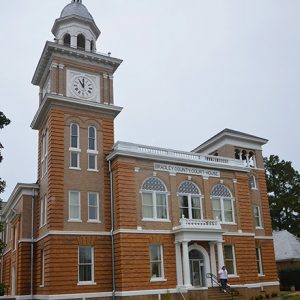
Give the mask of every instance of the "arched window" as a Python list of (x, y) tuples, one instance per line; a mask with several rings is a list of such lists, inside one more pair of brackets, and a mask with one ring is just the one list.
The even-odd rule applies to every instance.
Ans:
[(48, 165), (48, 128), (47, 130), (46, 128), (45, 133), (42, 138), (42, 145), (41, 162), (41, 173), (42, 177), (46, 174)]
[(85, 36), (83, 34), (79, 34), (77, 37), (77, 48), (81, 50), (85, 50)]
[(93, 52), (94, 50), (94, 42), (92, 39), (90, 46), (90, 51)]
[(214, 219), (218, 218), (221, 222), (229, 223), (233, 223), (234, 221), (233, 198), (230, 191), (229, 190), (224, 184), (217, 184), (212, 190), (211, 194), (213, 213), (213, 217)]
[(80, 150), (79, 143), (79, 125), (74, 123), (70, 125), (70, 168), (80, 168), (79, 161)]
[(71, 42), (71, 38), (70, 34), (66, 33), (68, 34), (65, 34), (63, 40), (63, 44), (66, 46), (70, 46)]
[(249, 154), (249, 167), (254, 168), (256, 167), (255, 155), (254, 152), (250, 151)]
[(88, 151), (87, 149), (88, 157), (88, 170), (97, 170), (97, 153), (98, 155), (97, 146), (97, 132), (95, 127), (91, 126), (92, 127), (88, 127)]
[(203, 217), (202, 211), (201, 194), (199, 189), (193, 182), (189, 181), (185, 181), (180, 184), (178, 191), (179, 202), (180, 218), (182, 217), (190, 219), (202, 219)]
[(144, 182), (141, 188), (142, 199), (143, 213), (143, 219), (160, 220), (164, 220), (168, 219), (167, 191), (165, 186), (163, 182), (159, 179), (155, 177), (148, 177)]

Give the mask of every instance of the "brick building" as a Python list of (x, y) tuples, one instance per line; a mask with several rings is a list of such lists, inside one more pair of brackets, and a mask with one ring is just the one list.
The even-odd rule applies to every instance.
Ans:
[(171, 294), (173, 299), (208, 299), (212, 284), (207, 274), (217, 274), (217, 270), (225, 264), (229, 273), (229, 283), (247, 297), (262, 290), (277, 291), (278, 284), (262, 154), (262, 147), (268, 140), (233, 130), (225, 129), (192, 151), (187, 152), (122, 142), (114, 143), (114, 119), (123, 109), (114, 104), (113, 91), (113, 75), (123, 60), (96, 52), (96, 44), (100, 31), (86, 7), (78, 0), (73, 0), (62, 11), (52, 29), (56, 41), (46, 43), (32, 80), (33, 84), (40, 88), (39, 107), (30, 126), (39, 132), (38, 163), (38, 178), (35, 184), (17, 184), (2, 212), (2, 220), (5, 226), (3, 237), (7, 244), (2, 257), (1, 279), (7, 287), (7, 293), (21, 299), (161, 299), (161, 295)]

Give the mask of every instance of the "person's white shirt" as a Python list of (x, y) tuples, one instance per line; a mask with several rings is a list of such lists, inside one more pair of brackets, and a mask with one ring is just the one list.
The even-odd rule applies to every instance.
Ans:
[(226, 269), (225, 270), (221, 269), (220, 269), (218, 273), (219, 277), (219, 279), (228, 279), (228, 273)]

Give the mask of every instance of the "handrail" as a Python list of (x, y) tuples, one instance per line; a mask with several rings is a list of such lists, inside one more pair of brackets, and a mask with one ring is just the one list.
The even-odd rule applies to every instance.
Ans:
[[(211, 285), (213, 288), (213, 283), (216, 283), (221, 289), (222, 287), (222, 286), (219, 281), (218, 278), (218, 277), (211, 273), (207, 273), (206, 276), (206, 277), (211, 279)], [(239, 292), (237, 290), (233, 289), (228, 285), (226, 285), (226, 289), (224, 290), (227, 294), (231, 296), (231, 299), (233, 300), (233, 297), (239, 295)]]

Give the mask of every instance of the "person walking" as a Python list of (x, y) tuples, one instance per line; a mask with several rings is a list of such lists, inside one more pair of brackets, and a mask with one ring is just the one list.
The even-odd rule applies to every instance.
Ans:
[(219, 270), (218, 274), (219, 278), (222, 288), (223, 291), (226, 292), (227, 283), (228, 277), (228, 273), (225, 266), (224, 266)]

